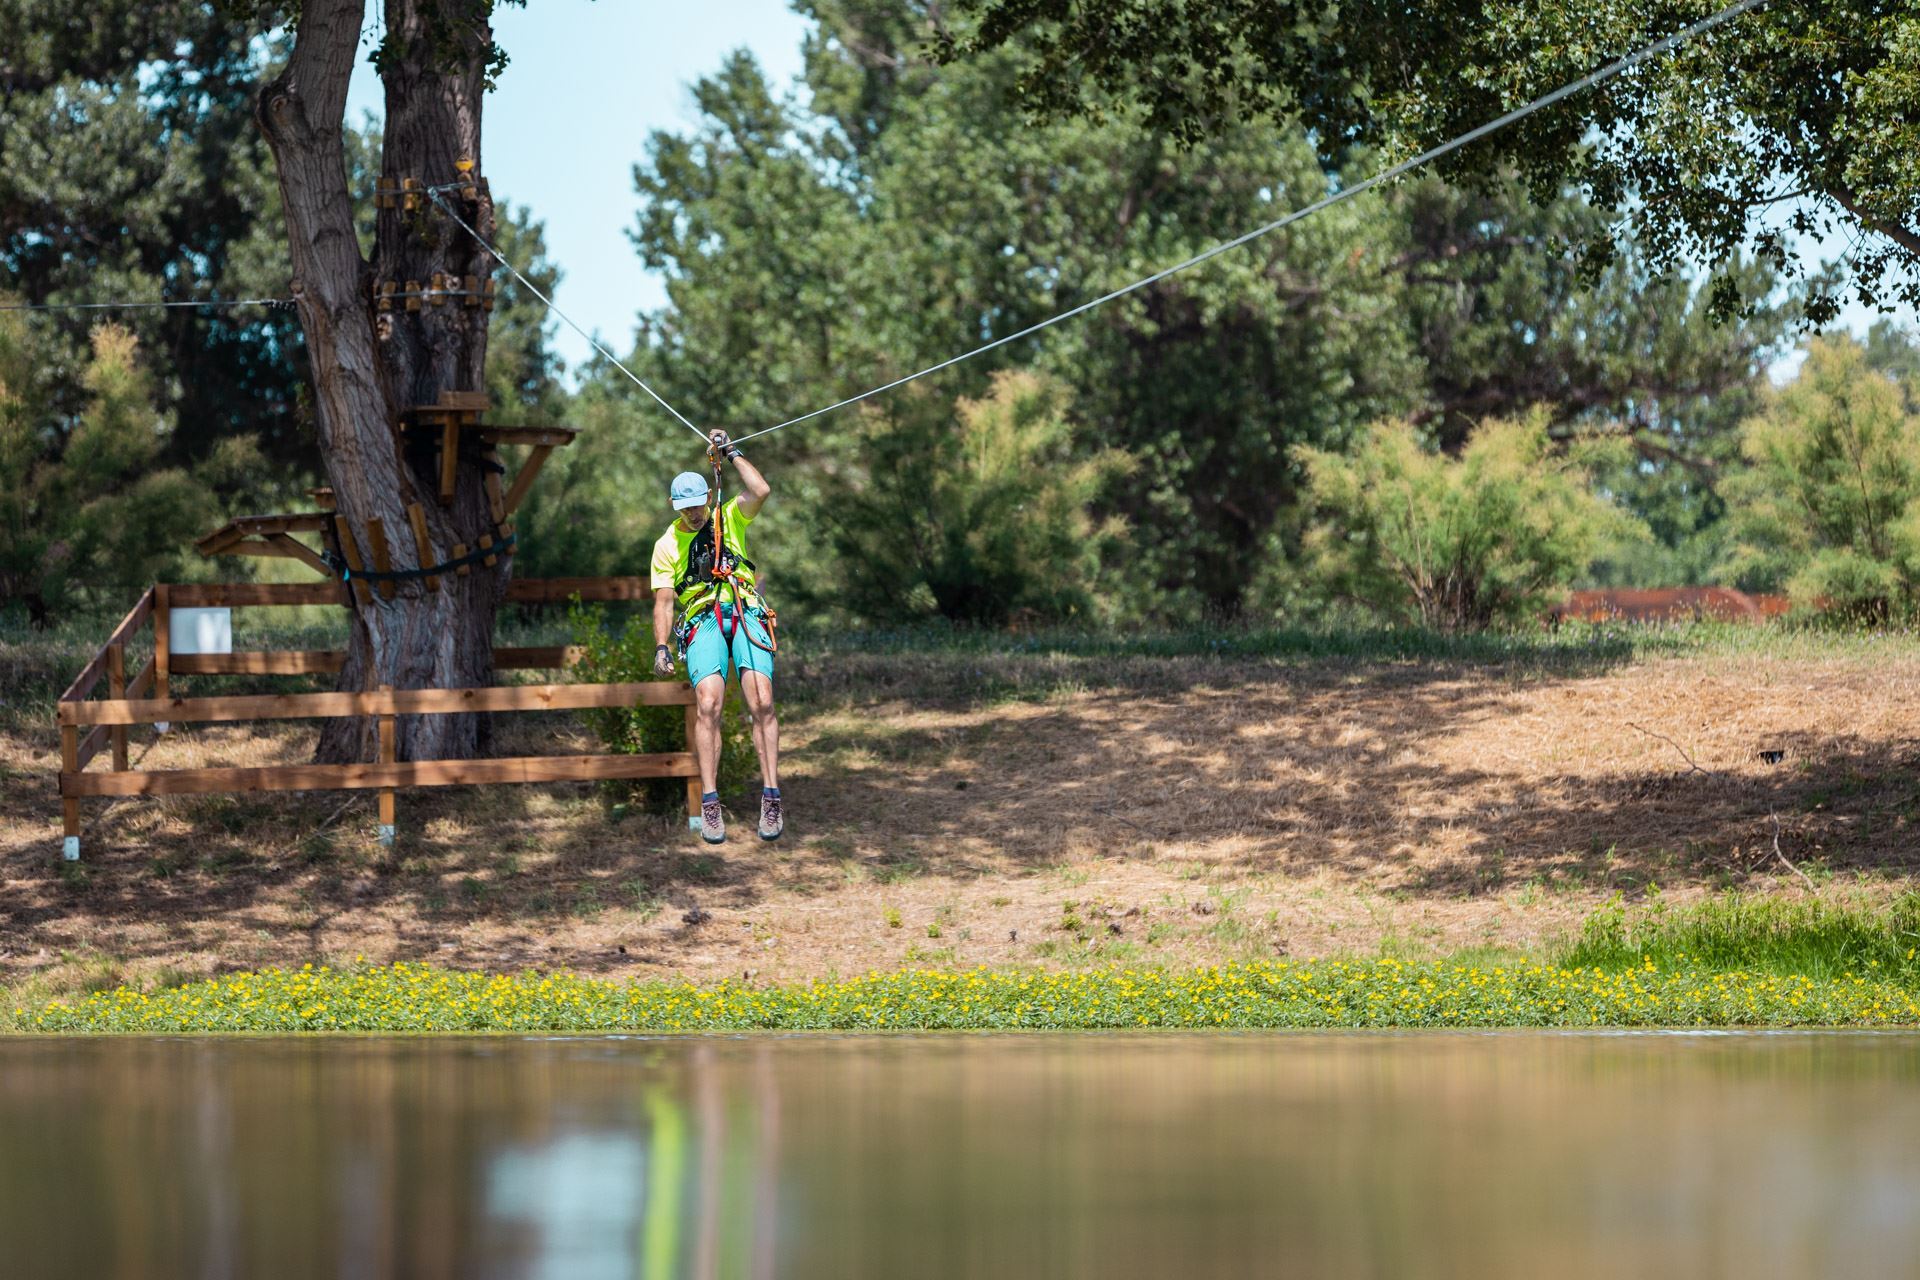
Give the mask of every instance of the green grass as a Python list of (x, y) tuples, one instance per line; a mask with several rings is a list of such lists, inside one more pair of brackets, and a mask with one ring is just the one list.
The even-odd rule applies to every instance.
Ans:
[(1588, 917), (1578, 936), (1552, 956), (1558, 965), (1615, 968), (1650, 965), (1662, 970), (1686, 967), (1716, 972), (1741, 970), (1833, 980), (1862, 973), (1920, 990), (1920, 891), (1908, 890), (1887, 901), (1790, 898), (1729, 893), (1681, 909), (1662, 902), (1631, 908), (1618, 900)]

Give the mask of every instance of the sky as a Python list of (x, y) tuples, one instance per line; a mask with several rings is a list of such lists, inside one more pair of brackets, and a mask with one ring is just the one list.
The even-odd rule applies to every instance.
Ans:
[[(666, 298), (663, 280), (643, 268), (627, 235), (638, 207), (631, 174), (651, 131), (687, 129), (698, 120), (689, 86), (736, 48), (749, 49), (777, 86), (791, 83), (801, 70), (800, 47), (807, 25), (780, 0), (534, 0), (524, 8), (502, 4), (496, 10), (496, 39), (512, 59), (485, 108), (482, 166), (497, 199), (528, 207), (544, 227), (549, 257), (563, 272), (554, 300), (562, 311), (621, 357), (631, 348), (638, 312), (659, 307)], [(379, 80), (362, 58), (349, 89), (349, 120), (382, 115)], [(570, 369), (580, 369), (592, 352), (585, 339), (561, 324), (554, 345)], [(1850, 241), (1838, 232), (1823, 242), (1802, 241), (1797, 249), (1823, 258), (1839, 256)], [(1876, 317), (1853, 303), (1840, 317), (1845, 328), (1862, 335)], [(1797, 369), (1801, 359), (1791, 352), (1771, 369), (1776, 382)], [(1776, 221), (1791, 212), (1781, 205)]]
[[(697, 119), (689, 86), (736, 48), (750, 49), (777, 85), (799, 76), (805, 23), (778, 0), (534, 0), (525, 7), (498, 5), (495, 18), (496, 40), (512, 59), (484, 109), (481, 167), (497, 200), (528, 206), (544, 227), (549, 259), (564, 273), (553, 298), (560, 309), (622, 357), (631, 349), (637, 314), (665, 302), (664, 282), (644, 269), (627, 235), (638, 208), (631, 173), (652, 130), (689, 128)], [(350, 84), (348, 119), (383, 115), (381, 83), (362, 57)], [(561, 324), (553, 345), (571, 369), (578, 369), (592, 352), (585, 340)]]

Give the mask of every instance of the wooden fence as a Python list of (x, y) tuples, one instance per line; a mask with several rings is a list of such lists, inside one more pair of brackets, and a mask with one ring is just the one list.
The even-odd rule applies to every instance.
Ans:
[[(83, 797), (342, 789), (377, 789), (381, 840), (392, 843), (396, 788), (493, 783), (684, 777), (690, 821), (698, 821), (700, 789), (692, 748), (694, 723), (693, 690), (682, 682), (522, 685), (501, 687), (174, 698), (169, 687), (172, 676), (191, 674), (297, 675), (338, 672), (346, 657), (341, 651), (260, 651), (191, 655), (170, 653), (171, 610), (188, 607), (248, 607), (348, 603), (341, 584), (164, 584), (150, 587), (58, 701), (62, 762), (59, 779), (67, 860), (79, 858)], [(658, 754), (553, 756), (400, 762), (394, 759), (397, 715), (628, 708), (640, 704), (685, 706), (688, 751)], [(129, 768), (127, 744), (130, 725), (377, 716), (379, 758), (355, 764), (141, 770)], [(517, 579), (507, 588), (508, 603), (651, 600), (653, 591), (645, 578)], [(563, 669), (579, 654), (568, 647), (498, 648), (494, 652), (496, 669)], [(153, 653), (131, 677), (125, 672), (129, 645), (151, 627)], [(109, 769), (89, 772), (87, 766), (104, 751), (111, 751)], [(105, 679), (106, 697), (91, 697)]]

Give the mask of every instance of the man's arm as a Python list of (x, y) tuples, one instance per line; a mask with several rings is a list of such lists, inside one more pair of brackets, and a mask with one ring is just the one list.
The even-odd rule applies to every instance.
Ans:
[(658, 675), (671, 675), (673, 667), (672, 650), (670, 645), (676, 600), (675, 592), (667, 588), (657, 588), (654, 593), (654, 614), (653, 621), (656, 644), (654, 670)]
[(770, 487), (761, 474), (728, 439), (724, 432), (715, 431), (711, 438), (720, 451), (732, 458), (741, 481), (743, 491), (735, 500), (742, 516), (749, 520), (756, 516), (770, 493)]

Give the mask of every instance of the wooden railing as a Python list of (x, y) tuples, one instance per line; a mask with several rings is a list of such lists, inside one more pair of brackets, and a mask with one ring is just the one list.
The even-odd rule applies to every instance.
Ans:
[[(148, 590), (62, 696), (57, 707), (63, 755), (60, 775), (66, 859), (79, 858), (82, 797), (376, 788), (382, 842), (394, 840), (395, 789), (405, 787), (684, 777), (689, 818), (697, 821), (701, 788), (691, 750), (694, 726), (693, 691), (682, 682), (525, 685), (461, 689), (398, 690), (171, 698), (170, 681), (174, 674), (324, 674), (340, 671), (346, 656), (340, 651), (260, 651), (176, 656), (169, 652), (170, 611), (176, 607), (238, 607), (347, 603), (339, 584), (313, 584), (162, 584)], [(626, 707), (640, 705), (684, 705), (688, 751), (650, 754), (553, 756), (400, 762), (395, 758), (396, 716)], [(129, 768), (126, 737), (129, 725), (369, 717), (378, 718), (378, 759), (367, 763), (143, 770)], [(508, 602), (644, 600), (653, 594), (645, 578), (517, 580), (508, 586)], [(579, 649), (557, 646), (495, 649), (496, 669), (562, 669), (578, 659)], [(125, 676), (127, 646), (151, 626), (153, 653), (130, 680)], [(87, 765), (110, 745), (111, 770), (87, 772)], [(105, 699), (91, 698), (103, 678), (109, 682)]]

